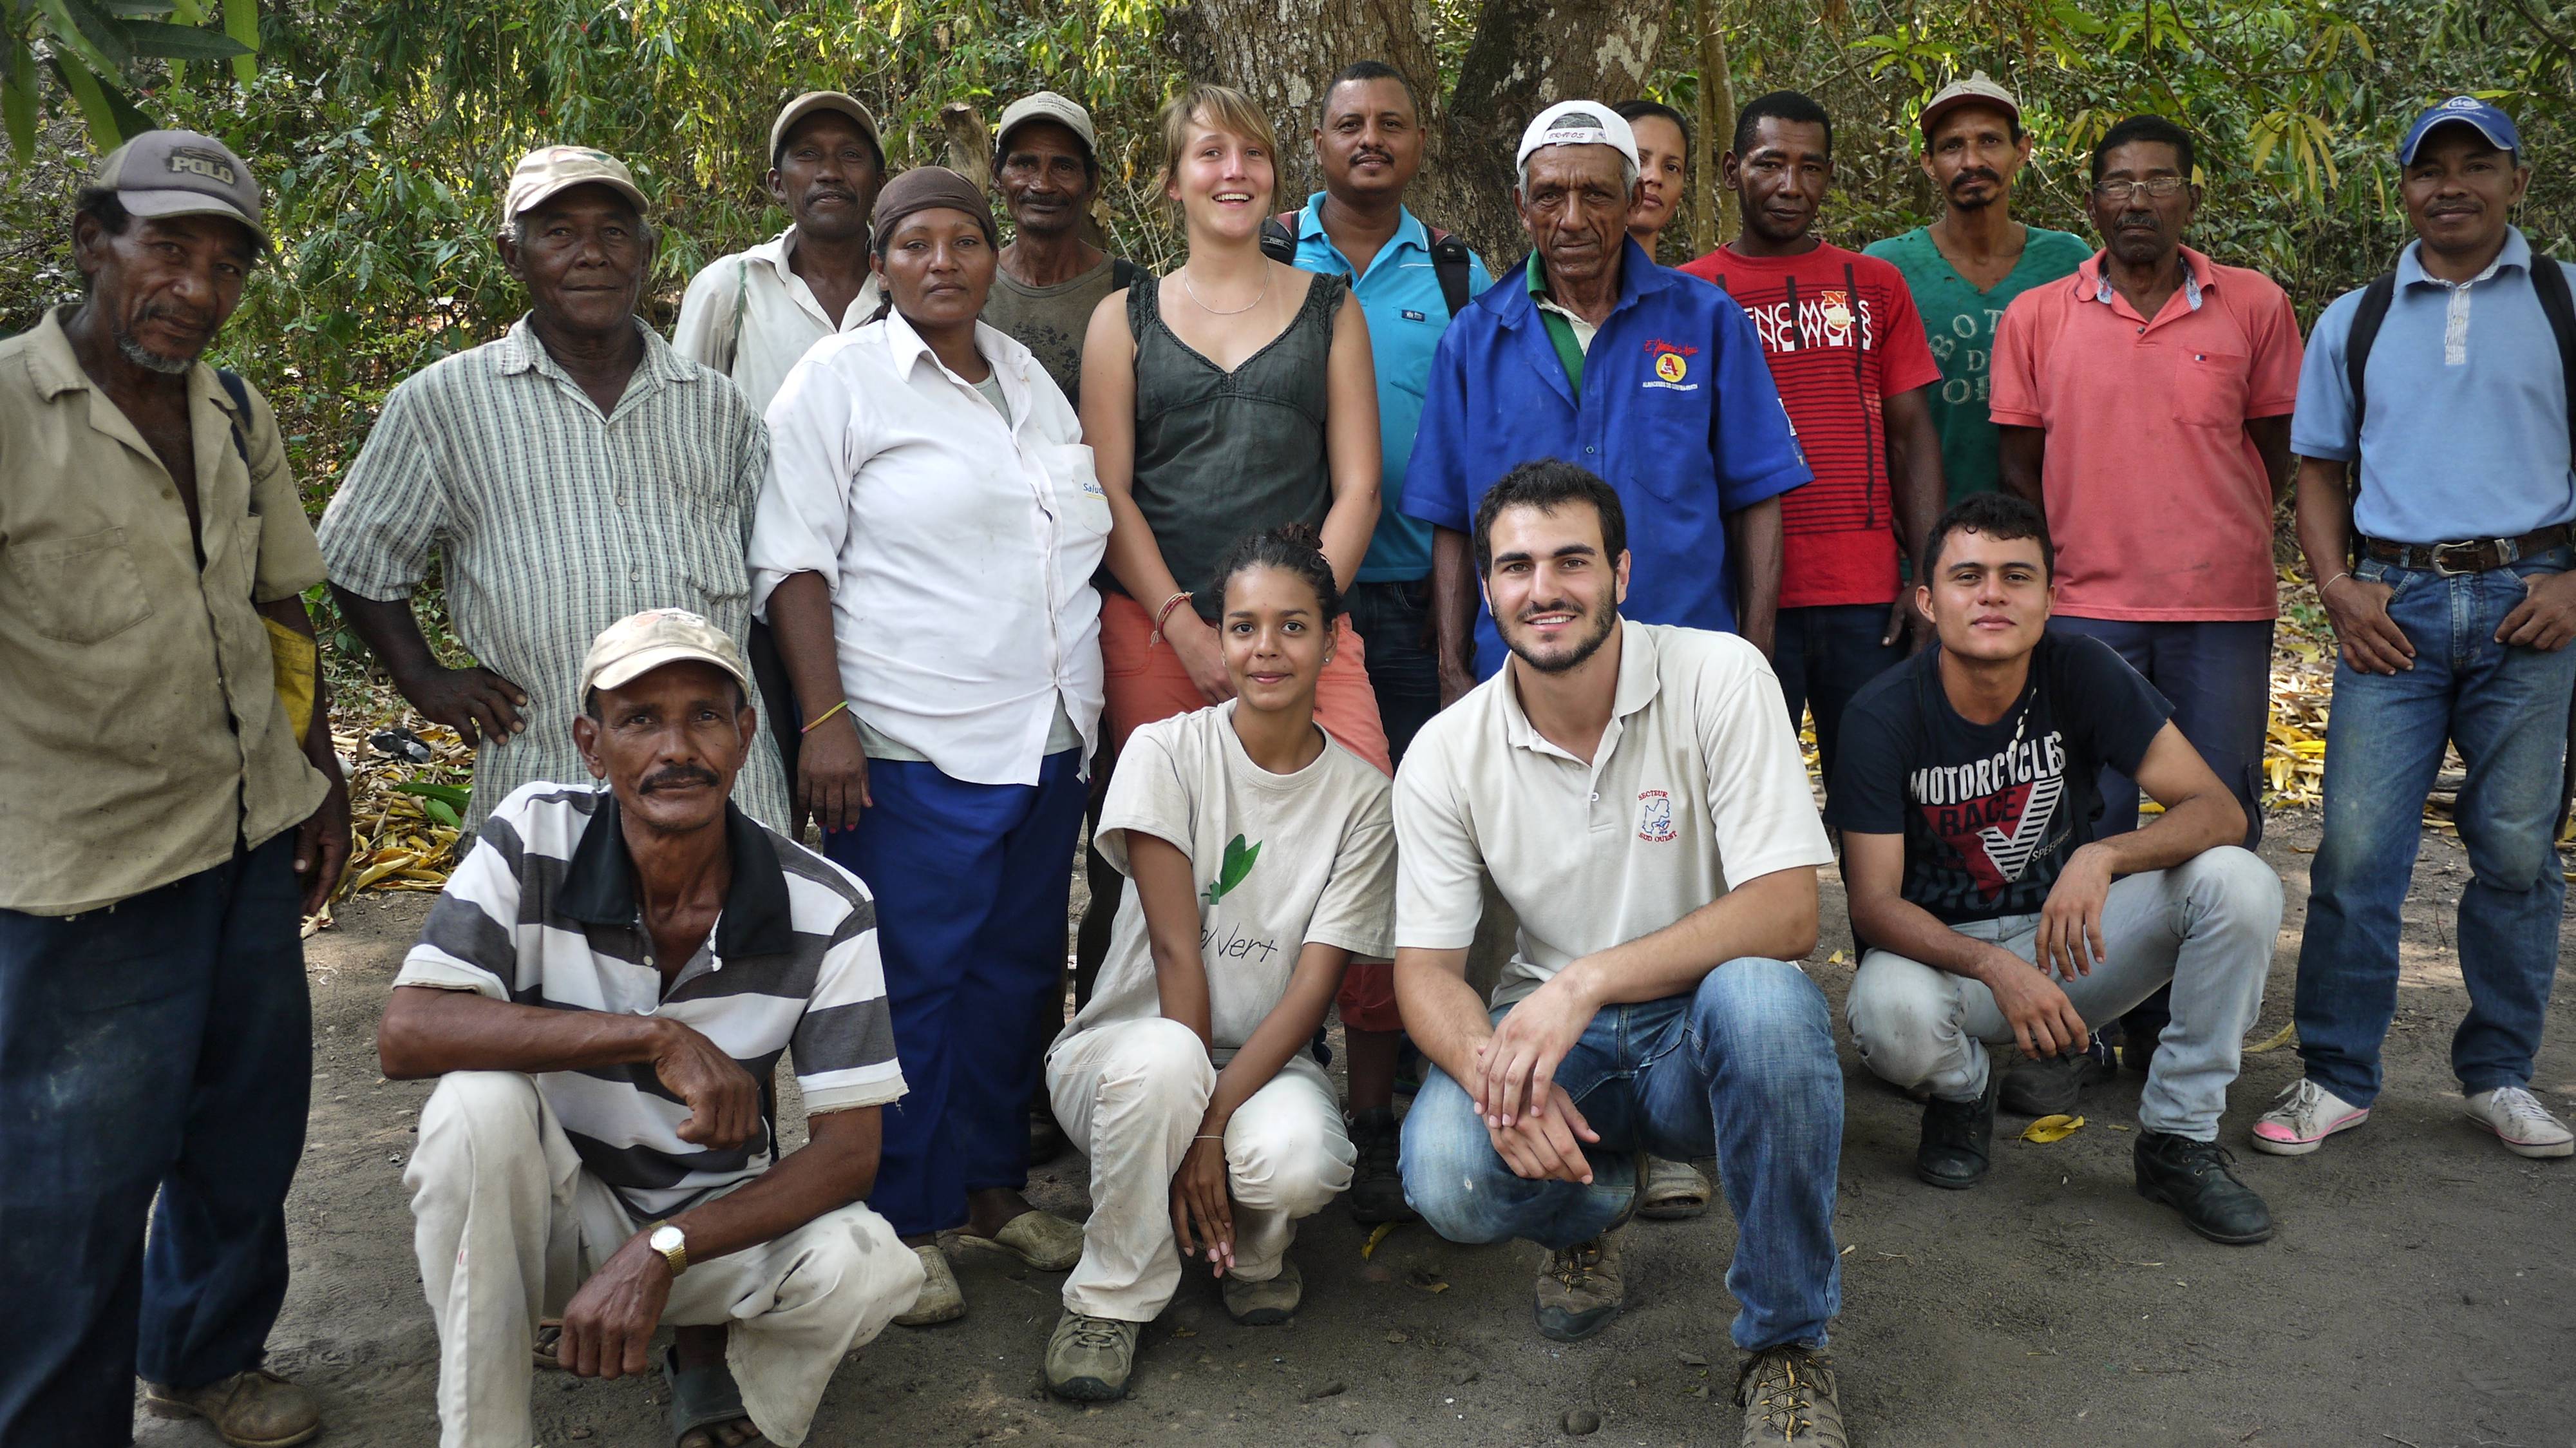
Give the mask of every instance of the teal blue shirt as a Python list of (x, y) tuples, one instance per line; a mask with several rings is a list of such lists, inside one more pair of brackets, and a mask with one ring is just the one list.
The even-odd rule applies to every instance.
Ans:
[[(1431, 360), (1451, 319), (1433, 264), (1428, 228), (1408, 210), (1401, 212), (1396, 234), (1379, 250), (1361, 277), (1326, 235), (1318, 213), (1326, 193), (1317, 192), (1297, 218), (1296, 265), (1305, 270), (1349, 278), (1366, 320), (1376, 374), (1382, 453), (1380, 513), (1369, 548), (1355, 577), (1358, 582), (1412, 581), (1430, 573), (1432, 525), (1402, 513), (1405, 477), (1419, 423)], [(1484, 263), (1470, 254), (1470, 295), (1492, 284)]]

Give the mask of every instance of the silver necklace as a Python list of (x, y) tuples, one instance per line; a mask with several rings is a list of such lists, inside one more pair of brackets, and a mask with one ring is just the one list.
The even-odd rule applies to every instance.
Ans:
[(1211, 315), (1218, 316), (1240, 315), (1257, 307), (1265, 300), (1271, 279), (1270, 268), (1265, 258), (1263, 282), (1261, 288), (1252, 301), (1244, 306), (1229, 310), (1221, 310), (1211, 307), (1200, 298), (1191, 284), (1186, 265), (1181, 271), (1180, 276), (1185, 292), (1193, 302)]

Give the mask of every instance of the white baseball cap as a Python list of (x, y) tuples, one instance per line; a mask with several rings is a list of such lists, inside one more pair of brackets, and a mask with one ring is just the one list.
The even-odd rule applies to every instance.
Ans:
[(1607, 104), (1589, 100), (1567, 100), (1549, 107), (1532, 120), (1522, 135), (1515, 161), (1516, 168), (1524, 166), (1531, 153), (1546, 147), (1564, 145), (1606, 145), (1621, 153), (1631, 176), (1641, 167), (1632, 127)]

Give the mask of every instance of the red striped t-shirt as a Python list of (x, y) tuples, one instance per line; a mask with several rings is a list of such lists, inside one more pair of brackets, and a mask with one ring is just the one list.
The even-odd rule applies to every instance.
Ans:
[(1898, 551), (1882, 410), (1883, 398), (1940, 382), (1924, 327), (1900, 271), (1883, 260), (1821, 242), (1812, 252), (1790, 257), (1747, 257), (1725, 246), (1679, 269), (1723, 288), (1753, 319), (1775, 382), (1816, 480), (1782, 495), (1785, 563), (1780, 607), (1890, 603), (1899, 593)]

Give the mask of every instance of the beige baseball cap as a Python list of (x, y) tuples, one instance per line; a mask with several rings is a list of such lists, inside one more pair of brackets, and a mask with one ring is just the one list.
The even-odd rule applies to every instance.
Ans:
[(2002, 109), (2018, 123), (2022, 110), (2014, 94), (1979, 70), (1966, 79), (1957, 80), (1934, 95), (1923, 107), (1917, 124), (1927, 138), (1939, 117), (1963, 105), (1974, 104)]
[(769, 137), (769, 157), (773, 166), (790, 131), (799, 121), (818, 112), (829, 111), (846, 116), (857, 125), (882, 159), (883, 149), (876, 121), (866, 106), (853, 96), (838, 91), (817, 91), (799, 95), (782, 108), (773, 123)]
[(259, 187), (248, 165), (219, 139), (195, 131), (155, 129), (136, 137), (104, 157), (89, 179), (89, 185), (114, 192), (126, 211), (139, 217), (164, 218), (190, 215), (213, 215), (232, 219), (247, 227), (260, 247), (266, 248), (269, 240), (262, 224), (263, 205)]
[(702, 661), (724, 670), (742, 686), (747, 700), (753, 689), (748, 668), (733, 640), (701, 615), (674, 607), (636, 613), (611, 625), (596, 637), (583, 662), (580, 692), (586, 698), (592, 689), (616, 689), (664, 665), (685, 661)]
[(576, 185), (605, 184), (631, 200), (640, 215), (648, 210), (648, 202), (625, 164), (604, 152), (586, 147), (559, 145), (532, 150), (516, 164), (506, 194), (502, 220), (507, 223), (548, 198)]
[(1020, 124), (1035, 120), (1052, 121), (1075, 133), (1087, 152), (1097, 158), (1097, 135), (1089, 113), (1082, 105), (1056, 92), (1044, 90), (1020, 98), (1003, 111), (995, 132), (996, 156), (1006, 153), (1009, 135)]

